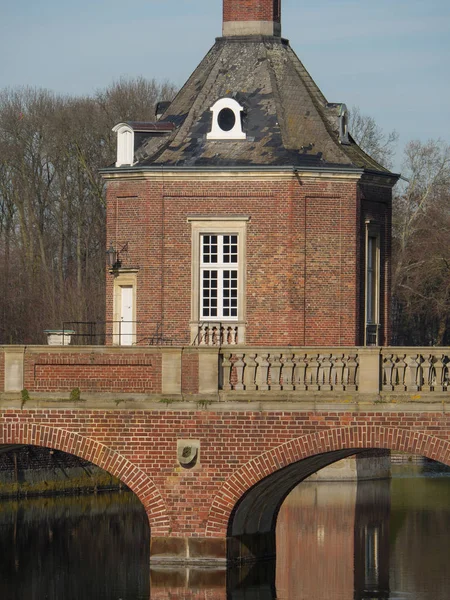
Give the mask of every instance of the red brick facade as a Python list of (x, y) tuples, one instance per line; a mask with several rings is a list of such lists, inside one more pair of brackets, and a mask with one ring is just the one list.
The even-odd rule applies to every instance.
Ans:
[[(248, 489), (285, 466), (310, 456), (345, 448), (383, 448), (419, 454), (450, 465), (450, 417), (441, 412), (431, 413), (377, 412), (287, 411), (215, 411), (210, 409), (197, 411), (145, 410), (67, 410), (61, 409), (25, 410), (2, 410), (0, 414), (0, 444), (29, 444), (62, 450), (91, 461), (119, 478), (137, 494), (148, 512), (152, 536), (226, 538), (232, 509)], [(177, 461), (177, 440), (184, 438), (200, 440), (200, 462), (194, 469), (183, 469)]]
[(161, 353), (157, 350), (132, 354), (105, 353), (101, 348), (92, 347), (91, 352), (82, 353), (78, 352), (69, 353), (65, 352), (25, 352), (24, 359), (24, 388), (31, 392), (57, 392), (66, 393), (76, 388), (86, 392), (147, 393), (161, 393)]
[[(192, 226), (188, 219), (197, 215), (211, 215), (211, 220), (242, 215), (248, 218), (245, 268), (245, 300), (246, 344), (350, 346), (364, 343), (365, 221), (370, 218), (379, 227), (381, 240), (380, 345), (388, 342), (389, 277), (391, 189), (375, 185), (360, 185), (356, 179), (308, 178), (251, 179), (203, 180), (199, 172), (198, 179), (182, 180), (157, 178), (112, 180), (108, 182), (108, 240), (128, 241), (128, 252), (123, 255), (122, 268), (137, 268), (136, 303), (137, 339), (147, 343), (158, 327), (162, 327), (165, 338), (176, 344), (190, 344), (191, 301), (199, 303), (199, 298), (191, 299), (191, 284), (193, 275)], [(113, 276), (107, 273), (107, 320), (113, 320)]]

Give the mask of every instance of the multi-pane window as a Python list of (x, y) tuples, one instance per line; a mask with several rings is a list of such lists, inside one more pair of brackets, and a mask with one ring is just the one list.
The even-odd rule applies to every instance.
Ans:
[(368, 235), (367, 252), (367, 281), (366, 314), (366, 319), (368, 324), (373, 324), (377, 322), (377, 253), (377, 237)]
[(238, 316), (238, 234), (202, 234), (201, 240), (200, 285), (200, 315), (202, 319), (215, 320), (236, 320)]
[(380, 308), (380, 285), (379, 242), (379, 234), (368, 229), (366, 236), (366, 287), (365, 308), (366, 324), (365, 345), (378, 345), (379, 314)]

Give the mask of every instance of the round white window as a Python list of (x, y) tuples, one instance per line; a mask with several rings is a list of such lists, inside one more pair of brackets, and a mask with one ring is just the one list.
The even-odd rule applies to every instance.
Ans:
[(231, 98), (222, 98), (215, 103), (211, 108), (212, 116), (212, 125), (211, 130), (207, 135), (207, 139), (216, 140), (226, 139), (239, 140), (246, 139), (246, 135), (242, 129), (242, 115), (243, 107), (237, 101)]

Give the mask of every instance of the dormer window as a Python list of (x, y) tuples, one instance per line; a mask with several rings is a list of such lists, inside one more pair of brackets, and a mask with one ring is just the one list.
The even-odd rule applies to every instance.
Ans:
[(339, 130), (340, 142), (344, 144), (349, 144), (348, 129), (349, 113), (347, 108), (345, 104), (341, 104), (339, 116)]
[(113, 128), (113, 131), (117, 133), (117, 158), (115, 166), (117, 167), (124, 166), (131, 166), (134, 161), (134, 131), (132, 127), (125, 123), (120, 123)]
[(231, 98), (222, 98), (215, 103), (211, 108), (212, 116), (212, 125), (211, 130), (207, 135), (207, 139), (212, 140), (241, 140), (246, 139), (246, 135), (242, 128), (242, 117), (243, 107), (235, 100)]
[(135, 157), (135, 153), (149, 137), (157, 137), (166, 136), (172, 132), (176, 127), (173, 123), (168, 121), (146, 122), (131, 122), (117, 124), (112, 130), (117, 133), (117, 159), (115, 165), (116, 167), (127, 166), (133, 166), (136, 162)]

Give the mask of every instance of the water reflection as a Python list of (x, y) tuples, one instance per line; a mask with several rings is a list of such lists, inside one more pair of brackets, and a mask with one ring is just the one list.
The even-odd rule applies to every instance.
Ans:
[(389, 597), (389, 538), (390, 484), (389, 480), (374, 482), (353, 482), (313, 483), (305, 482), (296, 488), (286, 500), (279, 514), (277, 534), (277, 563), (276, 586), (279, 598), (286, 599), (302, 598), (328, 600), (355, 598), (361, 600), (367, 597), (384, 599)]
[(409, 466), (407, 476), (403, 469), (390, 481), (347, 483), (304, 482), (287, 498), (279, 514), (277, 533), (277, 563), (269, 562), (227, 571), (217, 570), (149, 568), (149, 535), (147, 518), (140, 504), (132, 494), (108, 494), (75, 498), (53, 498), (0, 502), (0, 597), (10, 600), (20, 599), (151, 600), (395, 600), (406, 598), (414, 600), (448, 600), (450, 587), (450, 571), (447, 564), (450, 547), (450, 477), (415, 476), (422, 469)]
[(142, 506), (133, 495), (124, 493), (72, 498), (59, 497), (0, 502), (0, 597), (10, 600), (96, 599), (149, 600), (149, 532), (148, 521)]

